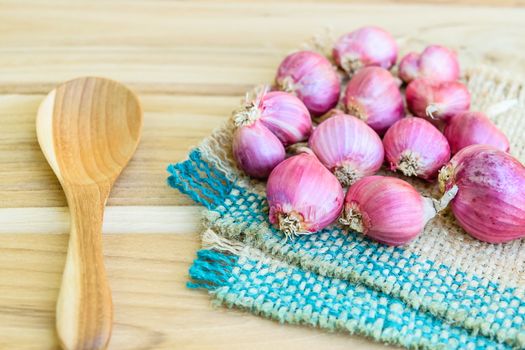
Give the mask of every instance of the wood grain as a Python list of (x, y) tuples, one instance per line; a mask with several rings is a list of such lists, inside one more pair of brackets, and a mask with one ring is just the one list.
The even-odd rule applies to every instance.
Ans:
[[(144, 110), (143, 138), (134, 158), (116, 182), (109, 199), (108, 224), (105, 228), (104, 244), (108, 275), (114, 296), (115, 322), (111, 349), (271, 349), (322, 348), (382, 349), (386, 347), (342, 334), (330, 334), (306, 328), (284, 326), (249, 315), (223, 309), (212, 310), (206, 294), (186, 290), (187, 269), (198, 247), (199, 221), (197, 208), (185, 197), (165, 186), (166, 164), (184, 159), (189, 149), (225, 120), (249, 86), (271, 80), (282, 56), (329, 25), (337, 35), (365, 24), (381, 25), (394, 33), (403, 49), (420, 49), (428, 43), (437, 43), (458, 48), (463, 63), (481, 61), (525, 75), (525, 12), (522, 1), (464, 0), (457, 1), (443, 0), (421, 4), (411, 0), (303, 2), (292, 0), (271, 2), (203, 1), (144, 1), (140, 0), (94, 1), (0, 1), (0, 183), (0, 265), (0, 349), (57, 349), (58, 343), (54, 327), (54, 311), (67, 244), (67, 229), (66, 201), (59, 184), (38, 148), (35, 136), (34, 115), (43, 96), (58, 84), (74, 77), (89, 75), (104, 76), (124, 82), (140, 94)], [(153, 215), (154, 206), (159, 206), (157, 216)], [(139, 221), (141, 210), (145, 221)]]
[[(197, 145), (213, 128), (218, 127), (241, 97), (181, 95), (170, 96), (162, 95), (141, 95), (141, 100), (144, 110), (144, 124), (141, 143), (134, 156), (115, 184), (107, 205), (192, 205), (191, 200), (166, 186), (166, 168), (169, 163), (184, 159), (191, 147)], [(35, 117), (39, 104), (45, 95), (10, 95), (0, 95), (0, 207), (31, 207), (66, 206), (66, 200), (59, 183), (41, 152), (36, 138)]]
[[(200, 231), (202, 227), (200, 215), (204, 208), (198, 206), (110, 206), (105, 209), (102, 232), (107, 234), (193, 234)], [(71, 220), (68, 207), (38, 207), (36, 208), (0, 208), (0, 234), (64, 234), (69, 233)]]
[[(384, 349), (384, 346), (371, 343), (361, 338), (317, 331), (304, 327), (280, 326), (276, 323), (236, 311), (212, 308), (206, 293), (186, 289), (187, 270), (194, 257), (192, 253), (199, 247), (199, 238), (193, 234), (153, 235), (128, 234), (104, 235), (104, 246), (107, 270), (113, 293), (115, 321), (110, 349), (125, 350), (154, 349), (232, 349), (236, 350), (255, 349), (302, 349), (306, 346), (316, 349), (324, 347), (331, 349)], [(67, 246), (67, 235), (45, 234), (33, 235), (1, 235), (0, 274), (0, 349), (25, 349), (58, 349), (58, 342), (52, 325), (54, 321), (54, 304), (56, 300)]]
[(105, 205), (113, 184), (135, 152), (141, 135), (143, 120), (142, 108), (135, 94), (123, 85), (107, 79), (87, 77), (72, 80), (60, 85), (49, 93), (40, 105), (36, 118), (37, 137), (41, 149), (63, 188), (71, 215), (71, 221), (67, 256), (56, 311), (56, 326), (62, 349), (70, 350), (101, 350), (107, 348), (111, 335), (113, 319), (113, 310), (111, 293), (106, 275), (102, 249), (102, 227)]

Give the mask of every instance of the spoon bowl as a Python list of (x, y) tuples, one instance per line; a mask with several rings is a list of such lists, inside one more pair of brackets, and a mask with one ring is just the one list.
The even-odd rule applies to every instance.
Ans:
[(140, 139), (143, 115), (140, 103), (135, 94), (122, 84), (105, 78), (85, 77), (66, 82), (49, 93), (40, 105), (37, 116), (37, 135), (40, 146), (47, 160), (63, 187), (71, 214), (71, 229), (66, 262), (57, 304), (56, 323), (59, 338), (63, 349), (106, 349), (110, 338), (112, 326), (112, 300), (103, 260), (101, 232), (104, 208), (112, 186), (133, 155)]

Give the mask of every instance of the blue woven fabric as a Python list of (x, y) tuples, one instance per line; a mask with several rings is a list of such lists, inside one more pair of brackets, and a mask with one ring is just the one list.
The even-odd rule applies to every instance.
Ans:
[(190, 271), (190, 277), (195, 281), (188, 284), (189, 288), (207, 288), (220, 304), (247, 310), (255, 314), (276, 320), (282, 323), (301, 324), (322, 328), (332, 331), (336, 330), (360, 334), (382, 342), (418, 349), (448, 348), (453, 349), (503, 349), (510, 348), (485, 337), (473, 335), (463, 328), (447, 324), (431, 315), (409, 307), (399, 300), (361, 285), (356, 285), (343, 280), (326, 277), (295, 267), (280, 263), (273, 263), (271, 259), (260, 260), (252, 258), (245, 258), (209, 250), (201, 250)]
[[(436, 263), (400, 248), (387, 247), (369, 240), (361, 235), (348, 233), (337, 226), (332, 226), (314, 235), (303, 236), (292, 241), (286, 239), (269, 224), (267, 217), (268, 208), (264, 196), (233, 179), (229, 179), (201, 156), (198, 148), (191, 152), (188, 161), (170, 166), (168, 183), (209, 209), (206, 215), (206, 224), (224, 237), (240, 240), (289, 265), (286, 276), (307, 276), (324, 281), (319, 285), (334, 285), (346, 292), (341, 300), (325, 299), (321, 304), (319, 312), (326, 312), (336, 320), (361, 316), (357, 313), (349, 316), (349, 310), (367, 310), (366, 322), (336, 322), (328, 327), (327, 323), (303, 319), (296, 321), (293, 311), (285, 310), (283, 315), (275, 317), (275, 309), (263, 313), (259, 307), (246, 307), (245, 297), (253, 291), (251, 298), (264, 300), (273, 294), (282, 302), (294, 296), (278, 289), (293, 282), (285, 280), (262, 289), (250, 287), (258, 272), (252, 268), (244, 284), (238, 282), (239, 274), (232, 271), (245, 271), (250, 266), (260, 266), (252, 262), (229, 258), (218, 265), (225, 273), (218, 272), (213, 259), (199, 258), (190, 272), (199, 285), (212, 290), (216, 298), (230, 305), (244, 308), (286, 322), (314, 324), (323, 328), (338, 329), (365, 334), (381, 340), (412, 347), (439, 348), (444, 346), (452, 348), (479, 348), (496, 346), (495, 342), (518, 348), (525, 347), (525, 302), (513, 288), (504, 288), (497, 283), (451, 267)], [(392, 324), (390, 316), (392, 304), (399, 315)], [(306, 305), (318, 303), (317, 296), (302, 301)], [(210, 279), (197, 275), (203, 271), (209, 271)], [(349, 292), (353, 296), (359, 293), (359, 298), (347, 297)], [(372, 327), (377, 322), (381, 327)], [(379, 304), (376, 300), (386, 300)]]

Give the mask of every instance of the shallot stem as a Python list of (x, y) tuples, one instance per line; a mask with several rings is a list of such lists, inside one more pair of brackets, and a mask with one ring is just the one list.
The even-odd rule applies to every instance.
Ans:
[(254, 123), (260, 116), (260, 111), (257, 105), (253, 102), (248, 103), (239, 110), (235, 111), (232, 117), (234, 125), (237, 127), (241, 127), (250, 125)]
[(439, 200), (433, 199), (433, 204), (436, 211), (437, 212), (439, 212), (446, 208), (452, 199), (454, 199), (458, 191), (458, 187), (459, 186), (455, 185), (453, 187), (446, 191), (443, 195)]
[(234, 110), (232, 116), (233, 122), (236, 127), (241, 127), (251, 125), (258, 119), (260, 118), (260, 112), (259, 108), (262, 98), (270, 91), (270, 87), (267, 85), (260, 85), (255, 87), (251, 90), (246, 93), (242, 105), (239, 109)]
[(295, 83), (291, 77), (287, 76), (283, 78), (279, 83), (281, 90), (286, 92), (293, 93), (297, 90), (297, 87)]
[(436, 105), (432, 104), (428, 105), (425, 111), (426, 115), (432, 119), (436, 120), (437, 119), (434, 115), (433, 113), (435, 113), (439, 111), (439, 110)]
[(450, 202), (456, 195), (458, 191), (458, 188), (455, 184), (453, 187), (446, 191), (443, 195), (439, 200), (432, 198), (427, 197), (423, 197), (425, 205), (424, 209), (425, 217), (425, 225), (429, 221), (436, 216), (436, 214), (440, 212), (446, 208)]
[(487, 108), (485, 112), (489, 117), (493, 118), (499, 115), (508, 111), (516, 106), (517, 106), (519, 101), (516, 99), (507, 99), (491, 105)]

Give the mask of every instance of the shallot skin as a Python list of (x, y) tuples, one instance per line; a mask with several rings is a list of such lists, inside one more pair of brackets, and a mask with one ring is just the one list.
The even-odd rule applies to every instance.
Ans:
[(416, 116), (423, 118), (429, 118), (432, 120), (440, 120), (446, 123), (456, 115), (466, 111), (470, 108), (470, 93), (465, 85), (457, 81), (449, 82), (435, 82), (422, 78), (413, 80), (407, 87), (406, 92), (406, 97), (408, 109)]
[(460, 68), (456, 53), (452, 50), (442, 46), (436, 45), (430, 45), (420, 54), (411, 51), (401, 59), (399, 66), (399, 76), (405, 83), (409, 83), (413, 80), (419, 78), (425, 78), (435, 82), (448, 82), (458, 80), (460, 75)]
[(397, 61), (398, 49), (397, 45), (391, 34), (381, 28), (372, 26), (366, 26), (358, 29), (352, 32), (345, 34), (338, 39), (333, 48), (333, 57), (336, 63), (348, 73), (354, 73), (359, 69), (366, 66), (378, 66), (389, 70)]
[(453, 154), (468, 146), (476, 144), (483, 144), (492, 146), (504, 152), (508, 152), (510, 147), (508, 139), (503, 132), (496, 127), (486, 115), (480, 112), (464, 112), (452, 119), (444, 129), (444, 135), (448, 140)]
[(510, 241), (525, 236), (525, 167), (517, 160), (507, 153), (486, 145), (471, 145), (459, 151), (440, 172), (439, 179), (441, 191), (447, 191), (457, 186), (457, 193), (451, 202), (452, 211), (460, 225), (468, 234), (482, 241), (493, 243), (500, 243)]
[(400, 179), (382, 176), (368, 176), (359, 180), (350, 187), (346, 195), (342, 214), (340, 222), (353, 230), (361, 233), (381, 243), (396, 246), (406, 244), (421, 234), (426, 224), (435, 214), (431, 201), (424, 198), (408, 183)]
[(302, 101), (295, 96), (289, 93), (278, 91), (274, 91), (266, 94), (262, 97), (259, 108), (260, 110), (260, 120), (272, 133), (278, 137), (285, 146), (308, 139), (312, 131), (312, 121), (308, 110)]
[(315, 130), (309, 140), (309, 146), (324, 165), (334, 173), (343, 186), (349, 186), (361, 177), (376, 173), (382, 165), (384, 157), (384, 152), (381, 140), (377, 134), (365, 123), (355, 117), (339, 112), (321, 123)]
[(285, 157), (285, 149), (280, 140), (258, 121), (250, 125), (241, 127), (236, 129), (233, 136), (232, 148), (234, 157), (239, 167), (249, 176), (262, 179), (267, 177), (277, 164), (283, 161)]
[(293, 93), (299, 97), (311, 113), (315, 116), (321, 115), (325, 113), (336, 105), (338, 101), (340, 92), (340, 80), (335, 69), (327, 58), (320, 54), (310, 51), (299, 51), (289, 55), (283, 60), (278, 69), (275, 80), (278, 87), (282, 90)]
[(379, 134), (383, 135), (386, 130), (393, 124), (400, 119), (404, 117), (404, 110), (403, 99), (397, 83), (391, 73), (383, 68), (377, 67), (366, 67), (359, 70), (352, 78), (347, 86), (343, 100), (344, 105), (348, 114), (355, 116), (362, 120), (366, 123)]
[(268, 179), (267, 186), (267, 198), (269, 206), (269, 220), (288, 236), (311, 233), (318, 231), (332, 223), (340, 214), (343, 203), (344, 195), (343, 190), (337, 179), (324, 167), (314, 155), (307, 153), (301, 153), (287, 159), (274, 168)]
[(383, 139), (386, 159), (389, 164), (392, 171), (400, 170), (405, 176), (416, 176), (428, 180), (434, 179), (437, 175), (439, 169), (449, 161), (451, 153), (447, 140), (439, 130), (425, 119), (409, 117), (400, 120), (393, 125), (386, 133)]

